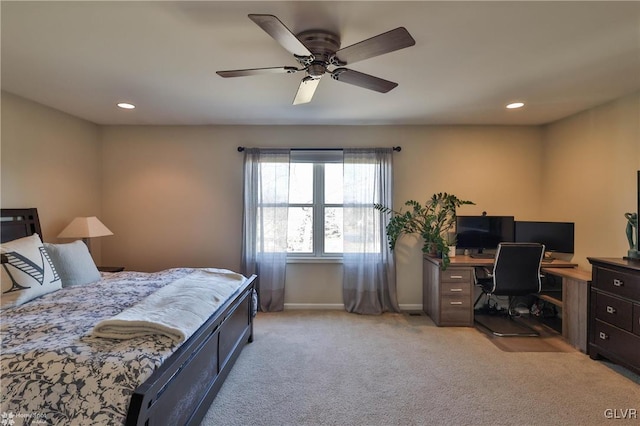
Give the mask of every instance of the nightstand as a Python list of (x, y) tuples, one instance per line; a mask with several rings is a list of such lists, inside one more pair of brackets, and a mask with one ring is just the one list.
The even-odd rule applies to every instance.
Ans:
[(116, 267), (110, 266), (98, 266), (97, 269), (101, 272), (109, 272), (113, 273), (116, 272), (120, 272), (124, 270), (125, 268), (121, 266), (114, 266)]

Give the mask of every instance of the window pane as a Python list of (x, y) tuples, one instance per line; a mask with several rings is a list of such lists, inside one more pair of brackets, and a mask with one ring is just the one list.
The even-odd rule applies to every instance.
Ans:
[(313, 203), (313, 163), (290, 163), (290, 180), (289, 203), (296, 204), (304, 203), (305, 204), (309, 204)]
[(313, 207), (289, 207), (287, 245), (289, 253), (313, 253), (313, 239), (312, 235), (313, 231)]
[(325, 179), (325, 203), (330, 204), (343, 204), (343, 163), (324, 163)]
[(259, 249), (267, 253), (277, 253), (283, 251), (287, 241), (284, 241), (284, 236), (282, 232), (277, 233), (279, 227), (275, 224), (286, 220), (288, 210), (288, 206), (279, 207), (275, 207), (256, 208), (257, 239), (260, 245)]
[(339, 207), (327, 207), (325, 210), (325, 214), (324, 247), (325, 253), (343, 253), (343, 208)]

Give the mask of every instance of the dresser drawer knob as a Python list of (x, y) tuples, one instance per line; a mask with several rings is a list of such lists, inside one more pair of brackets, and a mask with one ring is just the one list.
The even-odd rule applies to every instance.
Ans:
[(599, 332), (599, 338), (603, 340), (607, 340), (609, 336), (605, 333), (603, 332)]
[(461, 279), (463, 278), (462, 275), (451, 275), (450, 278), (453, 279)]
[(451, 288), (450, 291), (453, 292), (462, 292), (462, 288)]
[(462, 305), (463, 302), (459, 301), (454, 301), (450, 302), (450, 305)]
[(614, 279), (613, 281), (613, 285), (617, 287), (621, 287), (625, 284), (624, 283), (622, 280), (618, 279)]
[(616, 311), (617, 310), (613, 307), (609, 306), (606, 307), (606, 312), (610, 314), (614, 314)]

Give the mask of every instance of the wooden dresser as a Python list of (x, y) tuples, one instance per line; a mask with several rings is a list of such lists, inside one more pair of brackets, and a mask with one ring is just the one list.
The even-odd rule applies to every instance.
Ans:
[(640, 374), (640, 261), (630, 260), (625, 260), (621, 258), (588, 258), (589, 262), (593, 265), (591, 286), (589, 294), (589, 354), (591, 358), (596, 359), (604, 357), (622, 365), (635, 372)]

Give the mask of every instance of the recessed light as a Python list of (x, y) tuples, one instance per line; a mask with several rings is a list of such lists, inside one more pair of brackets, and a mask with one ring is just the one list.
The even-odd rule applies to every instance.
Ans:
[(118, 103), (117, 106), (123, 109), (134, 109), (135, 107), (135, 105), (129, 103), (121, 102), (122, 103)]
[(524, 103), (520, 102), (516, 102), (506, 105), (507, 110), (508, 109), (515, 109), (520, 108), (524, 106)]

